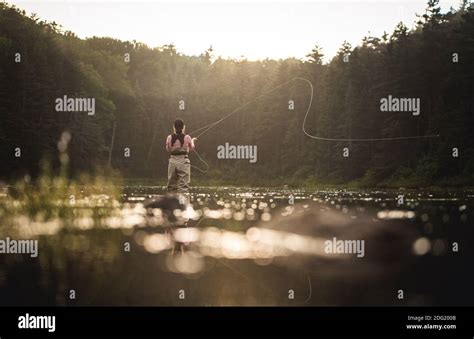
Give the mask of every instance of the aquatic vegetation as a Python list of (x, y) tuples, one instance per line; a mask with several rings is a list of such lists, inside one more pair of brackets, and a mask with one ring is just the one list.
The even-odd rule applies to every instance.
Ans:
[(93, 176), (85, 174), (73, 179), (68, 176), (68, 167), (69, 159), (67, 153), (67, 146), (70, 136), (65, 132), (58, 143), (60, 165), (56, 171), (51, 166), (51, 162), (46, 160), (42, 162), (40, 175), (34, 180), (28, 175), (8, 186), (3, 186), (0, 198), (0, 216), (1, 232), (12, 232), (22, 237), (43, 234), (52, 234), (58, 232), (61, 228), (73, 226), (84, 229), (100, 226), (104, 218), (117, 214), (120, 207), (120, 191), (121, 179), (117, 174), (111, 171)]

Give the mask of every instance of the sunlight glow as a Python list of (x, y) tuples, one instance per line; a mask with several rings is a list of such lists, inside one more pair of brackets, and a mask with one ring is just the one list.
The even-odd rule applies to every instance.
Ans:
[[(152, 47), (174, 44), (179, 52), (189, 55), (199, 55), (212, 45), (216, 56), (253, 60), (269, 58), (277, 59), (291, 57), (304, 58), (316, 44), (322, 46), (327, 60), (334, 56), (345, 39), (354, 46), (358, 45), (363, 37), (369, 35), (381, 36), (385, 31), (390, 34), (398, 22), (403, 21), (410, 29), (417, 19), (416, 14), (423, 14), (427, 2), (423, 0), (405, 1), (265, 1), (154, 1), (83, 1), (15, 0), (10, 2), (30, 13), (37, 13), (40, 18), (50, 21), (55, 21), (82, 38), (95, 36), (142, 42)], [(443, 11), (459, 7), (459, 0), (441, 0), (440, 4)]]

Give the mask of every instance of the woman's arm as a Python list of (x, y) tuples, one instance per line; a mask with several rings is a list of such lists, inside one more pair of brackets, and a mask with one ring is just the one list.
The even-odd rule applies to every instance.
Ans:
[(196, 142), (197, 138), (192, 138), (188, 135), (186, 135), (187, 143), (187, 144), (190, 149), (190, 150), (194, 150), (195, 148), (195, 140)]

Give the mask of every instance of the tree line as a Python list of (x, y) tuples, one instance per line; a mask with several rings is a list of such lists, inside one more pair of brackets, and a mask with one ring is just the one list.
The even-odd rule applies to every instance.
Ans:
[[(464, 0), (458, 9), (441, 14), (437, 0), (429, 0), (425, 12), (412, 30), (400, 22), (391, 33), (379, 37), (367, 36), (355, 48), (345, 41), (332, 60), (324, 63), (324, 51), (316, 45), (304, 60), (292, 58), (276, 60), (268, 59), (256, 61), (215, 57), (211, 48), (196, 56), (183, 55), (172, 45), (153, 48), (139, 42), (96, 37), (81, 39), (54, 22), (47, 22), (5, 3), (0, 3), (0, 178), (7, 179), (28, 173), (34, 177), (38, 174), (41, 159), (48, 158), (58, 164), (57, 142), (63, 132), (68, 130), (72, 137), (68, 150), (71, 177), (109, 164), (126, 177), (163, 179), (167, 172), (167, 156), (163, 143), (176, 117), (184, 118), (188, 132), (214, 122), (247, 102), (253, 101), (238, 112), (211, 129), (198, 140), (199, 154), (211, 166), (206, 174), (193, 170), (194, 178), (245, 184), (333, 184), (352, 183), (364, 186), (382, 185), (415, 187), (434, 185), (460, 186), (474, 184), (474, 142), (472, 138), (474, 90), (474, 6)], [(439, 137), (388, 141), (318, 141), (307, 137), (302, 130), (303, 117), (310, 97), (309, 86), (302, 81), (289, 81), (296, 77), (308, 78), (314, 86), (314, 98), (305, 126), (308, 133), (323, 137), (345, 139), (378, 138), (439, 134)], [(258, 145), (258, 162), (216, 159), (217, 147), (226, 143), (238, 145)], [(82, 112), (55, 112), (55, 99), (65, 96), (95, 98), (95, 114), (91, 116)], [(420, 98), (420, 115), (403, 112), (381, 112), (380, 99), (389, 97)], [(192, 154), (192, 164), (201, 167), (205, 166)], [(261, 95), (285, 82), (289, 83), (266, 95)]]

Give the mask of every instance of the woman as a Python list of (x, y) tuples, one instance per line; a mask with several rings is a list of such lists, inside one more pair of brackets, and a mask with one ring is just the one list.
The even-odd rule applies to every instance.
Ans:
[(168, 187), (167, 185), (168, 192), (187, 193), (189, 188), (190, 178), (190, 161), (188, 155), (190, 150), (194, 150), (196, 138), (192, 138), (188, 135), (185, 134), (185, 126), (182, 119), (176, 119), (173, 126), (174, 132), (173, 134), (167, 136), (166, 141), (166, 149), (170, 154), (168, 169)]

